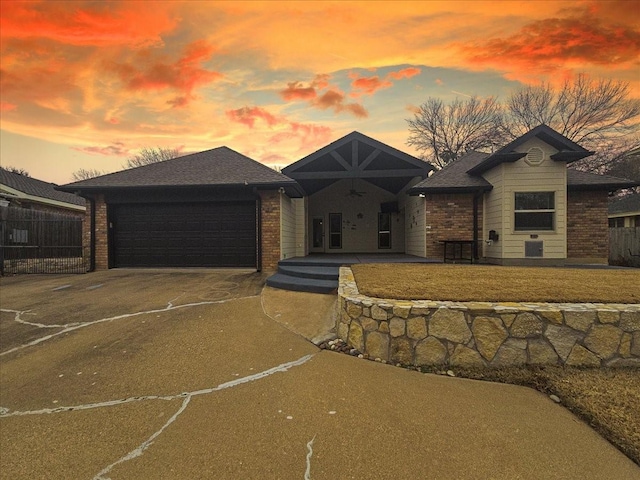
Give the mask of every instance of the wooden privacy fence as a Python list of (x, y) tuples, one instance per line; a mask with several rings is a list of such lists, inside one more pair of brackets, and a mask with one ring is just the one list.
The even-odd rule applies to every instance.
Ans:
[(82, 256), (82, 217), (73, 215), (27, 209), (16, 207), (3, 207), (0, 237), (0, 274), (43, 273), (82, 273), (86, 271)]
[(620, 227), (616, 228), (609, 228), (609, 264), (614, 265), (640, 267), (640, 227)]

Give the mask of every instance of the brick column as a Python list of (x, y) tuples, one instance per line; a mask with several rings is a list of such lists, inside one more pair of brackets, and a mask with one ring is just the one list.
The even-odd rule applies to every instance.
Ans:
[(277, 269), (277, 265), (280, 258), (280, 194), (275, 190), (259, 191), (261, 199), (261, 231), (262, 263), (262, 269), (265, 271), (272, 271)]
[(608, 212), (608, 191), (569, 191), (567, 201), (567, 259), (581, 259), (588, 262), (608, 263), (609, 247)]
[(108, 234), (107, 211), (107, 205), (102, 194), (98, 194), (95, 199), (95, 225), (93, 225), (95, 237), (95, 270), (105, 270), (109, 268), (108, 255)]

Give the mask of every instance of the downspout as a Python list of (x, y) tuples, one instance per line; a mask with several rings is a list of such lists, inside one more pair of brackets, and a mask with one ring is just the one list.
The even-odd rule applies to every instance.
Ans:
[(256, 200), (256, 237), (257, 241), (256, 250), (256, 266), (257, 272), (262, 272), (262, 245), (261, 238), (262, 240), (261, 229), (262, 224), (261, 205), (261, 198), (258, 192), (256, 187), (253, 187), (253, 192), (255, 196)]
[(478, 243), (479, 239), (478, 218), (478, 206), (480, 193), (475, 191), (473, 198), (473, 256), (474, 260), (478, 260), (479, 256), (478, 255)]

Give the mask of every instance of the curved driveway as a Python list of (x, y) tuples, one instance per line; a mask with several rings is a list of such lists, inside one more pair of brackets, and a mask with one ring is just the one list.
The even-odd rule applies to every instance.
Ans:
[(331, 322), (332, 297), (263, 289), (264, 275), (240, 270), (115, 270), (75, 276), (26, 276), (0, 280), (0, 478), (129, 479), (393, 479), (640, 478), (639, 468), (569, 412), (533, 390), (514, 386), (421, 374), (318, 349), (304, 337), (319, 338)]

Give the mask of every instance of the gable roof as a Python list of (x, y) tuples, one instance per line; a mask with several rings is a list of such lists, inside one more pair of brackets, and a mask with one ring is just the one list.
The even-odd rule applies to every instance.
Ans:
[(634, 214), (639, 216), (640, 212), (640, 193), (635, 193), (613, 199), (610, 201), (608, 209), (609, 216), (622, 216)]
[(223, 146), (213, 149), (139, 167), (125, 170), (61, 186), (57, 189), (69, 192), (86, 192), (113, 189), (153, 188), (160, 187), (200, 187), (223, 186), (246, 186), (268, 188), (284, 187), (291, 196), (299, 196), (303, 193), (295, 180), (227, 147)]
[(297, 161), (282, 170), (285, 174), (296, 180), (308, 194), (312, 194), (341, 179), (350, 179), (361, 178), (392, 193), (396, 193), (406, 186), (409, 181), (416, 177), (426, 177), (433, 168), (431, 164), (356, 131), (354, 131)]
[[(532, 138), (536, 137), (561, 151), (551, 156), (552, 160), (570, 162), (593, 154), (545, 125), (540, 125), (492, 154), (477, 152), (469, 152), (462, 157), (448, 164), (443, 168), (408, 190), (409, 195), (415, 195), (423, 193), (458, 193), (488, 191), (494, 187), (480, 175), (504, 162), (514, 162), (526, 155), (526, 153), (512, 151)], [(637, 186), (638, 182), (615, 177), (584, 172), (567, 168), (567, 190), (606, 190), (610, 191)]]
[(526, 152), (516, 152), (515, 149), (532, 139), (537, 138), (558, 150), (558, 152), (549, 157), (555, 161), (562, 161), (570, 163), (594, 154), (554, 130), (547, 125), (541, 124), (498, 150), (483, 161), (468, 171), (472, 175), (478, 175), (504, 162), (514, 162), (526, 155)]
[(481, 176), (473, 176), (467, 173), (468, 171), (488, 158), (491, 154), (473, 151), (466, 154), (461, 158), (449, 163), (443, 168), (408, 190), (409, 195), (424, 193), (460, 193), (492, 190), (493, 186)]
[(77, 195), (55, 190), (56, 184), (47, 182), (23, 175), (8, 171), (0, 167), (0, 189), (6, 196), (25, 200), (68, 208), (75, 210), (84, 210), (85, 206), (85, 200)]

